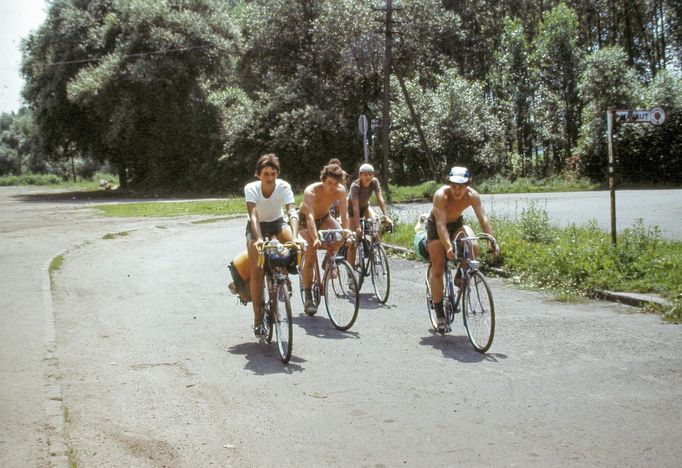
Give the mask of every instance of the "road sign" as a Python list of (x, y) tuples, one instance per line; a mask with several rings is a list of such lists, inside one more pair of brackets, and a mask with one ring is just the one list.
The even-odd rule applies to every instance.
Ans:
[(619, 109), (615, 110), (615, 123), (650, 123), (656, 125), (662, 124), (665, 120), (665, 112), (660, 107), (656, 107), (650, 110), (639, 110)]
[(615, 111), (616, 119), (616, 123), (647, 123), (651, 121), (651, 111), (647, 110), (632, 110), (620, 109)]
[(651, 110), (651, 123), (655, 125), (658, 125), (662, 124), (665, 120), (666, 116), (665, 112), (662, 108), (656, 107)]
[(368, 122), (367, 117), (363, 114), (362, 113), (359, 117), (358, 124), (359, 130), (361, 134), (366, 135), (368, 130)]

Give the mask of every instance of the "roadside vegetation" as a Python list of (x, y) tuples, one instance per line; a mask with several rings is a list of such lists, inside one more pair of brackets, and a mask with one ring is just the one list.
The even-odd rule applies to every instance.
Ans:
[(54, 273), (60, 269), (64, 261), (64, 256), (60, 254), (53, 258), (49, 265), (48, 272), (51, 286), (54, 286)]
[[(496, 237), (500, 243), (501, 255), (497, 258), (484, 258), (488, 266), (502, 268), (516, 283), (532, 288), (550, 291), (560, 300), (575, 300), (581, 297), (592, 297), (602, 290), (657, 293), (673, 305), (667, 308), (657, 308), (665, 320), (676, 323), (682, 323), (682, 243), (661, 239), (658, 227), (645, 227), (641, 221), (620, 233), (615, 246), (611, 244), (610, 235), (593, 224), (561, 228), (551, 225), (546, 212), (531, 203), (521, 214), (518, 221), (514, 222), (506, 219), (491, 219)], [(384, 236), (386, 242), (411, 249), (415, 229), (409, 222), (398, 225), (395, 233)], [(475, 220), (468, 220), (469, 224), (476, 225)]]
[(38, 174), (28, 173), (20, 175), (10, 175), (0, 176), (0, 186), (42, 186), (67, 190), (73, 190), (90, 191), (101, 190), (104, 188), (100, 185), (100, 181), (104, 180), (109, 182), (115, 186), (118, 186), (118, 178), (110, 174), (98, 172), (87, 178), (80, 178), (75, 181), (71, 180), (67, 180), (55, 174)]

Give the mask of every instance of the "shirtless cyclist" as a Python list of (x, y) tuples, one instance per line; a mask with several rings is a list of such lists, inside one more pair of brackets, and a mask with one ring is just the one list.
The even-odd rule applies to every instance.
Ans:
[[(470, 226), (464, 224), (462, 213), (466, 208), (471, 207), (476, 215), (483, 232), (493, 236), (491, 225), (483, 207), (478, 192), (469, 186), (470, 182), (470, 174), (467, 168), (456, 166), (449, 171), (446, 185), (438, 189), (433, 196), (433, 207), (424, 225), (426, 233), (426, 246), (431, 266), (429, 281), (436, 314), (438, 319), (438, 331), (443, 334), (447, 328), (443, 306), (443, 275), (446, 259), (451, 260), (456, 258), (456, 251), (451, 240), (462, 230), (468, 236), (473, 236), (474, 232)], [(490, 252), (499, 255), (499, 248), (495, 243)], [(478, 245), (474, 244), (474, 256), (478, 256)]]
[[(304, 192), (303, 199), (299, 212), (299, 234), (308, 244), (301, 272), (305, 298), (305, 303), (304, 307), (306, 314), (313, 315), (318, 311), (312, 298), (312, 283), (313, 269), (317, 252), (322, 246), (317, 230), (348, 228), (349, 223), (344, 182), (346, 175), (338, 164), (329, 164), (322, 169), (320, 176), (320, 181), (307, 186)], [(338, 207), (341, 220), (341, 226), (330, 213), (330, 207), (336, 203)]]

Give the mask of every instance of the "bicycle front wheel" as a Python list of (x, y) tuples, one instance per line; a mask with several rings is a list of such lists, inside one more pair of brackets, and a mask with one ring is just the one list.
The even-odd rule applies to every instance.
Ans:
[(323, 288), (326, 308), (330, 319), (336, 328), (343, 331), (350, 329), (355, 322), (357, 318), (359, 307), (359, 302), (358, 285), (352, 268), (348, 262), (342, 258), (338, 258), (330, 264), (325, 272), (323, 283)]
[(365, 257), (366, 253), (364, 239), (360, 239), (360, 241), (356, 242), (355, 257), (355, 269), (357, 273), (358, 287), (361, 288), (363, 284), (366, 272), (365, 267)]
[(466, 282), (462, 299), (463, 319), (466, 330), (471, 343), (476, 351), (483, 353), (489, 349), (493, 340), (495, 328), (495, 313), (492, 292), (483, 274), (479, 271), (474, 271)]
[(375, 293), (380, 303), (385, 304), (388, 299), (390, 291), (390, 271), (387, 256), (383, 247), (381, 244), (377, 243), (372, 248), (370, 255), (370, 270)]
[(275, 332), (278, 350), (282, 362), (287, 363), (292, 355), (293, 331), (291, 306), (287, 287), (285, 283), (280, 283), (276, 290), (276, 302), (277, 306), (274, 308), (271, 321)]

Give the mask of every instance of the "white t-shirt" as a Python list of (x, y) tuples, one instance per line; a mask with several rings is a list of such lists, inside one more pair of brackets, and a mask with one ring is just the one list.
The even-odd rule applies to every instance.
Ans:
[(247, 203), (250, 202), (255, 204), (259, 222), (269, 222), (285, 216), (282, 207), (283, 205), (295, 203), (294, 195), (289, 183), (280, 179), (276, 179), (274, 192), (268, 198), (264, 197), (261, 188), (261, 181), (256, 181), (249, 183), (244, 187), (245, 199)]

